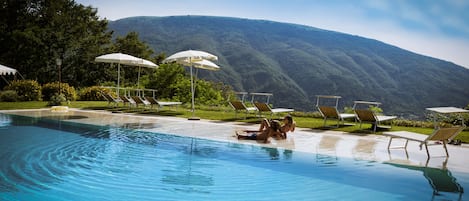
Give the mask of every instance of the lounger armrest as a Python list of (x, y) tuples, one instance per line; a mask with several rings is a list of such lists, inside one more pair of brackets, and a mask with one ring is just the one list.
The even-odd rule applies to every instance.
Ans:
[(256, 111), (259, 110), (255, 107), (247, 107), (246, 110), (249, 111)]
[(158, 101), (158, 104), (162, 106), (176, 105), (180, 105), (183, 103), (181, 102), (164, 102)]
[(340, 118), (345, 119), (351, 118), (355, 118), (357, 116), (354, 114), (344, 113), (340, 113), (342, 114), (339, 114)]
[(380, 121), (386, 121), (390, 120), (395, 119), (398, 117), (396, 116), (376, 116), (377, 120)]
[(290, 112), (293, 112), (294, 110), (295, 109), (283, 108), (275, 108), (271, 110), (273, 113)]

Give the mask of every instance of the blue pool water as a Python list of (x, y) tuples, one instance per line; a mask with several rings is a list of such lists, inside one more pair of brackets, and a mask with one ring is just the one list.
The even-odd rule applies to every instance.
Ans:
[(45, 118), (32, 118), (0, 114), (0, 200), (433, 200), (467, 200), (462, 191), (469, 188), (469, 176), (433, 168), (424, 168), (349, 159), (330, 156), (233, 143), (222, 142), (139, 131), (123, 128), (85, 125)]

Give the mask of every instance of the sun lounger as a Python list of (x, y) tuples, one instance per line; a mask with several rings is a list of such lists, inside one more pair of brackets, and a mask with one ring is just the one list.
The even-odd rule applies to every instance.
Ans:
[(123, 101), (118, 97), (116, 98), (111, 95), (111, 94), (101, 91), (100, 94), (108, 101), (108, 105), (113, 104), (115, 105), (113, 106), (118, 106), (118, 103), (122, 103)]
[[(322, 116), (323, 116), (324, 120), (324, 126), (326, 126), (327, 119), (337, 119), (337, 127), (339, 127), (340, 123), (340, 122), (344, 123), (345, 119), (350, 119), (355, 118), (355, 114), (339, 113), (338, 108), (337, 110), (338, 104), (338, 100), (342, 97), (338, 96), (332, 96), (316, 95), (317, 99), (316, 106)], [(331, 106), (323, 105), (320, 104), (320, 99), (335, 99), (335, 106)]]
[(137, 108), (138, 108), (139, 105), (149, 106), (152, 104), (148, 101), (143, 99), (139, 96), (131, 96), (130, 98), (134, 101)]
[(294, 109), (286, 108), (271, 108), (267, 103), (259, 102), (255, 102), (254, 104), (258, 111), (260, 116), (262, 113), (263, 112), (269, 112), (272, 119), (272, 115), (275, 113), (279, 113), (292, 112), (294, 111)]
[(326, 120), (330, 118), (337, 119), (337, 127), (339, 127), (341, 121), (342, 123), (346, 120), (344, 119), (350, 119), (355, 118), (355, 114), (339, 113), (337, 109), (337, 108), (329, 106), (318, 106), (318, 110), (319, 110), (324, 119), (324, 126), (326, 126)]
[(150, 96), (145, 96), (145, 98), (150, 104), (151, 102), (151, 106), (152, 108), (154, 104), (155, 105), (157, 106), (157, 111), (158, 111), (160, 107), (169, 106), (174, 106), (178, 107), (177, 106), (182, 104), (182, 102), (169, 102), (159, 101), (155, 98)]
[(129, 98), (126, 96), (121, 95), (118, 97), (122, 100), (124, 105), (129, 104), (129, 107), (133, 106), (131, 105), (136, 105), (136, 103), (133, 99)]
[[(397, 118), (397, 116), (376, 115), (375, 112), (368, 108), (366, 109), (357, 109), (357, 105), (359, 104), (372, 105), (378, 105), (382, 104), (377, 102), (359, 101), (355, 101), (354, 107), (354, 111), (356, 115), (357, 120), (360, 122), (360, 128), (362, 127), (362, 123), (365, 122), (371, 123), (373, 132), (376, 132), (378, 126), (379, 127), (385, 127), (381, 125), (383, 122), (390, 121)], [(385, 128), (391, 128), (392, 124), (391, 126)]]
[[(404, 131), (384, 132), (383, 135), (391, 137), (388, 144), (388, 150), (392, 148), (402, 148), (406, 149), (409, 140), (413, 141), (420, 142), (420, 149), (424, 144), (426, 149), (427, 157), (430, 158), (428, 147), (430, 145), (435, 145), (442, 144), (445, 150), (446, 156), (449, 157), (448, 151), (446, 146), (449, 141), (454, 139), (466, 126), (464, 122), (464, 118), (460, 113), (469, 113), (469, 110), (459, 108), (451, 107), (435, 107), (433, 108), (426, 108), (426, 110), (432, 112), (431, 118), (433, 119), (434, 123), (434, 130), (432, 134), (428, 135), (412, 132)], [(438, 120), (444, 119), (448, 115), (458, 115), (461, 122), (461, 126), (456, 126), (445, 128), (441, 128), (439, 125)], [(391, 147), (391, 145), (393, 138), (401, 138), (406, 140), (404, 147)], [(435, 144), (429, 144), (430, 141), (435, 141)]]
[[(449, 139), (452, 139), (458, 135), (462, 131), (464, 127), (458, 126), (459, 127), (442, 128), (438, 128), (434, 130), (432, 134), (428, 135), (421, 134), (412, 132), (404, 131), (384, 132), (383, 135), (391, 137), (388, 144), (388, 150), (390, 149), (393, 138), (401, 138), (406, 140), (405, 146), (401, 147), (393, 147), (396, 148), (402, 148), (406, 149), (409, 140), (413, 141), (420, 142), (420, 149), (424, 144), (427, 154), (428, 158), (430, 158), (428, 147), (429, 146), (428, 141), (440, 141), (444, 148), (446, 153), (447, 158), (449, 156), (448, 151), (446, 145)], [(439, 145), (437, 144), (431, 144), (434, 145)]]
[(234, 109), (235, 113), (235, 118), (237, 118), (237, 115), (238, 111), (242, 111), (245, 112), (245, 120), (249, 112), (253, 111), (257, 111), (257, 108), (255, 107), (247, 107), (242, 101), (234, 100), (229, 102), (233, 109)]

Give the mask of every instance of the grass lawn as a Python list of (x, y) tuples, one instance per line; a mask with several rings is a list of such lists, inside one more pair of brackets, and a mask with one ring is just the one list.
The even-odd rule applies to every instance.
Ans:
[[(74, 108), (89, 109), (96, 110), (100, 109), (111, 110), (117, 110), (125, 112), (131, 112), (152, 115), (173, 116), (187, 118), (192, 116), (188, 105), (179, 106), (178, 108), (166, 107), (159, 110), (160, 111), (138, 108), (140, 109), (131, 109), (127, 107), (122, 107), (116, 108), (108, 107), (107, 103), (103, 101), (73, 101), (68, 104), (69, 107)], [(355, 122), (346, 122), (346, 125), (335, 129), (336, 121), (328, 121), (327, 127), (323, 127), (323, 119), (319, 118), (294, 116), (294, 120), (297, 122), (297, 127), (304, 128), (341, 131), (364, 135), (371, 134), (370, 124), (363, 124), (360, 130), (359, 124), (355, 124)], [(231, 108), (227, 107), (204, 107), (202, 108), (196, 109), (195, 116), (205, 119), (223, 121), (235, 121), (258, 124), (261, 119), (253, 114), (251, 114), (244, 120), (244, 114), (238, 114), (238, 118), (235, 118), (235, 114)], [(32, 109), (47, 108), (47, 102), (39, 101), (32, 101), (28, 102), (0, 102), (0, 110), (25, 109)], [(402, 131), (402, 130), (426, 134), (430, 134), (433, 129), (429, 128), (393, 126), (391, 130), (394, 131)], [(469, 132), (466, 128), (456, 139), (461, 139), (462, 142), (469, 143)], [(382, 131), (378, 131), (376, 134), (380, 135)], [(275, 118), (279, 118), (282, 116), (275, 116)]]

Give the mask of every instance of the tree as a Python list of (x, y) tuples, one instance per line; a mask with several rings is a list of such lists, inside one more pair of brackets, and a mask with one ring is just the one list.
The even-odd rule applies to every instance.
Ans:
[(0, 45), (0, 58), (2, 62), (18, 69), (26, 78), (36, 80), (42, 83), (57, 81), (58, 73), (56, 62), (56, 58), (62, 58), (62, 81), (67, 82), (74, 86), (93, 85), (100, 81), (109, 80), (110, 74), (99, 65), (93, 63), (95, 57), (103, 53), (111, 41), (112, 33), (107, 31), (107, 20), (99, 20), (96, 9), (78, 4), (70, 0), (0, 0)]
[(130, 54), (130, 55), (146, 59), (150, 59), (151, 55), (154, 53), (152, 49), (145, 43), (141, 41), (140, 42), (139, 36), (137, 32), (129, 32), (126, 36), (122, 37), (117, 37), (113, 46), (116, 51), (123, 53)]
[[(146, 59), (152, 61), (151, 57), (154, 53), (152, 49), (145, 43), (140, 40), (138, 33), (134, 32), (130, 32), (125, 36), (121, 37), (117, 37), (111, 48), (113, 52), (119, 52)], [(123, 86), (127, 83), (130, 83), (126, 85), (136, 85), (137, 83), (138, 71), (138, 67), (125, 67), (121, 69), (121, 79)], [(153, 69), (141, 68), (141, 74), (148, 74), (154, 71)], [(158, 57), (155, 58), (158, 59)]]
[[(149, 75), (144, 87), (158, 90), (156, 93), (157, 97), (161, 99), (170, 99), (185, 102), (190, 102), (191, 100), (190, 78), (187, 74), (186, 71), (182, 65), (173, 63), (169, 64), (162, 64), (153, 74)], [(196, 87), (195, 100), (197, 104), (219, 105), (225, 103), (224, 101), (228, 94), (233, 93), (232, 89), (222, 83), (215, 83), (205, 80), (197, 79), (195, 85)]]
[[(149, 75), (148, 81), (145, 85), (146, 88), (154, 89), (158, 90), (156, 94), (158, 98), (173, 99), (176, 95), (178, 87), (175, 87), (176, 84), (185, 80), (185, 69), (181, 65), (175, 64), (161, 64), (157, 70), (152, 74)], [(190, 84), (189, 86), (189, 93), (190, 91)]]

